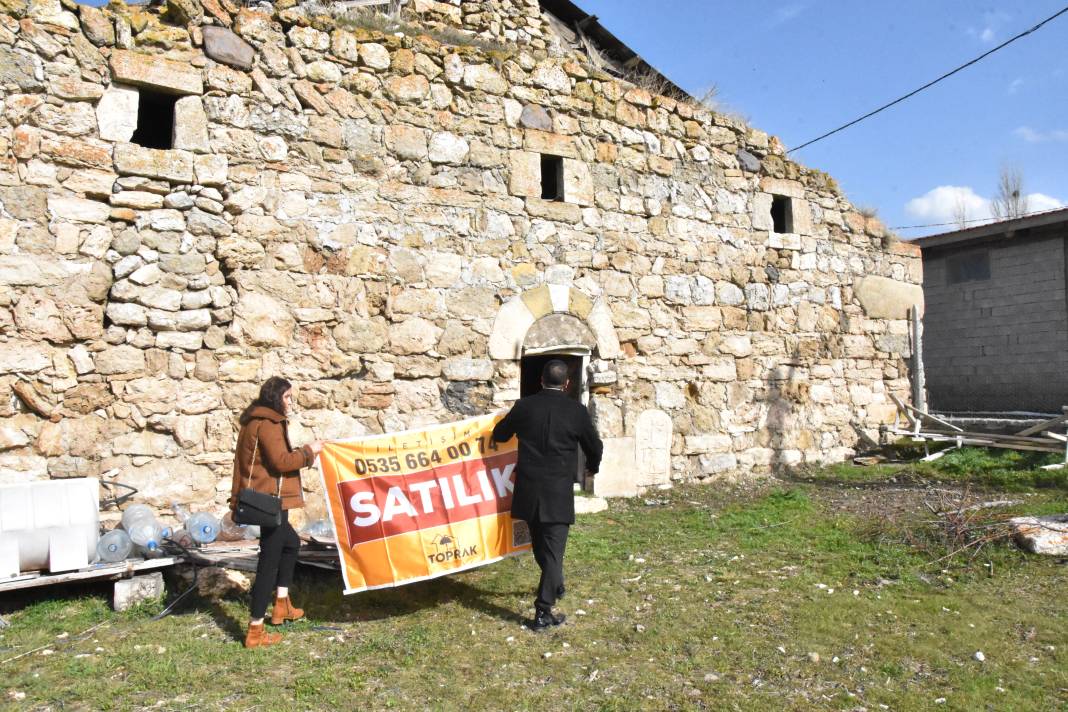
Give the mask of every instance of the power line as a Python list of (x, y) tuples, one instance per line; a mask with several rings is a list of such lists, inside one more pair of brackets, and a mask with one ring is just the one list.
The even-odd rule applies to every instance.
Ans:
[(971, 219), (948, 222), (917, 225), (890, 227), (889, 230), (897, 230), (918, 229), (932, 227), (957, 226), (962, 224), (981, 223), (992, 224), (1009, 220), (1055, 212), (1068, 210), (1068, 205), (1056, 208), (1027, 212), (1007, 219), (991, 218), (985, 218)]
[(948, 72), (913, 91), (890, 102), (858, 118), (818, 137), (787, 151), (789, 153), (802, 149), (863, 121), (919, 93), (970, 66), (1016, 41), (1036, 31), (1059, 16), (1068, 12), (1068, 5), (1058, 12), (1025, 31), (1013, 37), (972, 60)]

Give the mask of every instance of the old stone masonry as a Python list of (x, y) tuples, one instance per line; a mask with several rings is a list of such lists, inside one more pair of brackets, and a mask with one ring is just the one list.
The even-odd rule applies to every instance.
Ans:
[[(893, 415), (890, 393), (908, 398), (908, 307), (920, 300), (918, 255), (850, 205), (830, 177), (790, 161), (778, 140), (688, 98), (620, 70), (611, 53), (553, 8), (567, 3), (509, 0), (387, 3), (357, 13), (285, 0), (256, 9), (227, 0), (168, 0), (161, 5), (86, 7), (64, 0), (0, 0), (0, 482), (101, 475), (139, 488), (141, 499), (162, 508), (176, 501), (221, 512), (228, 492), (237, 417), (267, 376), (284, 375), (298, 386), (292, 439), (352, 437), (492, 412), (516, 399), (536, 359), (555, 352), (572, 359), (607, 449), (597, 493), (622, 496), (676, 480), (746, 477), (783, 466), (843, 459)], [(316, 476), (309, 476), (310, 518), (323, 515)]]

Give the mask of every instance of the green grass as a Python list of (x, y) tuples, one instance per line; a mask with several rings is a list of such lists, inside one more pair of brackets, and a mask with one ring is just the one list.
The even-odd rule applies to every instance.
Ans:
[[(802, 474), (811, 478), (851, 483), (896, 481), (917, 483), (932, 482), (967, 484), (974, 487), (996, 489), (1011, 492), (1020, 492), (1035, 489), (1053, 489), (1068, 490), (1068, 469), (1042, 470), (1042, 466), (1065, 461), (1063, 455), (1047, 453), (965, 447), (948, 451), (943, 457), (932, 462), (911, 461), (906, 463), (882, 464), (866, 467), (843, 464), (812, 470)], [(906, 447), (895, 450), (906, 457), (922, 455), (911, 448)]]
[[(732, 491), (713, 485), (681, 487), (649, 499), (614, 501), (611, 510), (579, 520), (567, 551), (568, 596), (560, 607), (570, 618), (562, 628), (536, 635), (519, 627), (518, 617), (530, 615), (537, 568), (528, 556), (470, 572), (397, 589), (343, 597), (337, 576), (302, 569), (293, 597), (308, 610), (309, 621), (286, 626), (283, 646), (246, 652), (236, 640), (247, 616), (247, 600), (199, 601), (160, 621), (150, 621), (160, 604), (117, 615), (108, 610), (103, 590), (53, 591), (30, 601), (0, 601), (0, 611), (12, 626), (0, 632), (0, 662), (44, 645), (49, 650), (0, 664), (0, 699), (16, 708), (113, 709), (314, 709), (337, 708), (396, 709), (760, 710), (941, 709), (1053, 710), (1068, 707), (1068, 614), (1063, 603), (1068, 571), (1054, 559), (1030, 556), (1000, 542), (980, 562), (958, 559), (932, 566), (930, 552), (912, 547), (898, 533), (923, 522), (895, 521), (848, 505), (862, 490), (826, 474), (821, 482)], [(1030, 497), (1027, 507), (1068, 509), (1068, 494), (1048, 490)]]

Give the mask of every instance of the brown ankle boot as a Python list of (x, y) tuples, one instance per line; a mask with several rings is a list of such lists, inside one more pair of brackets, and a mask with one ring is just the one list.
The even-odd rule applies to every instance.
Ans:
[(267, 632), (263, 623), (255, 624), (250, 623), (244, 643), (244, 648), (252, 648), (269, 646), (279, 643), (283, 637), (280, 634)]
[(294, 621), (304, 617), (304, 611), (294, 606), (288, 596), (284, 598), (276, 598), (272, 612), (271, 621), (272, 625), (279, 625), (287, 621)]

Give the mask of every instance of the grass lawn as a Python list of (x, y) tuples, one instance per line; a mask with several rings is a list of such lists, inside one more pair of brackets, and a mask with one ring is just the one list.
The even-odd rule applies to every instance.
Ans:
[[(837, 467), (743, 488), (696, 484), (613, 504), (607, 512), (582, 518), (572, 533), (567, 556), (568, 595), (559, 608), (570, 618), (562, 628), (537, 634), (521, 629), (518, 618), (530, 615), (537, 570), (531, 557), (508, 560), (480, 570), (388, 591), (342, 597), (340, 577), (301, 568), (293, 599), (308, 610), (309, 620), (287, 626), (282, 646), (246, 652), (236, 640), (247, 617), (247, 600), (195, 601), (160, 621), (149, 620), (160, 604), (117, 615), (108, 609), (105, 588), (52, 590), (35, 597), (0, 601), (0, 612), (11, 625), (0, 631), (0, 705), (14, 709), (449, 709), (529, 709), (1052, 710), (1068, 708), (1068, 569), (1055, 558), (1026, 555), (1003, 541), (985, 547), (977, 558), (958, 556), (936, 563), (939, 543), (923, 501), (932, 494), (902, 475), (903, 469)], [(1030, 468), (1016, 466), (1017, 478), (980, 493), (979, 499), (1017, 498), (1013, 512), (1068, 511), (1068, 488), (1035, 486)], [(960, 487), (963, 478), (950, 472), (943, 479)]]

